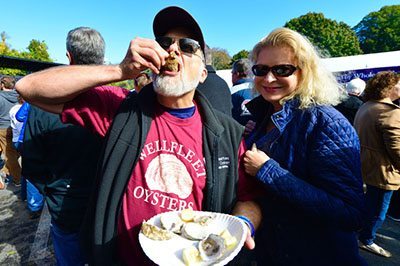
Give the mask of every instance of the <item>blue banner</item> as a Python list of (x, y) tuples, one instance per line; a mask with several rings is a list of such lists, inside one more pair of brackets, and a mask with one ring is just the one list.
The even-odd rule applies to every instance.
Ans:
[(393, 66), (391, 67), (373, 68), (367, 69), (349, 70), (351, 71), (335, 72), (334, 74), (336, 77), (339, 83), (346, 83), (355, 78), (359, 78), (365, 81), (366, 81), (372, 77), (379, 72), (384, 71), (393, 71), (399, 73), (400, 73), (400, 66)]

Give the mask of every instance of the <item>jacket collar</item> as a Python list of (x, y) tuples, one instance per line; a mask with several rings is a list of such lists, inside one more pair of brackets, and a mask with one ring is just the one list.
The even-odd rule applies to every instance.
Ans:
[(273, 122), (279, 131), (282, 132), (288, 123), (292, 120), (294, 113), (295, 109), (299, 108), (300, 102), (297, 98), (295, 98), (285, 102), (282, 109), (281, 110), (277, 112), (272, 114), (271, 118)]
[(300, 101), (296, 98), (290, 100), (284, 103), (282, 110), (281, 110), (273, 114), (273, 108), (272, 104), (267, 101), (260, 95), (245, 105), (248, 109), (255, 118), (257, 123), (260, 123), (266, 118), (272, 117), (271, 118), (273, 122), (280, 132), (282, 132), (287, 124), (290, 122), (293, 117), (295, 109), (299, 108)]
[(376, 102), (387, 104), (396, 108), (400, 108), (400, 106), (399, 106), (395, 104), (389, 99), (385, 99), (387, 98), (384, 99), (376, 100)]

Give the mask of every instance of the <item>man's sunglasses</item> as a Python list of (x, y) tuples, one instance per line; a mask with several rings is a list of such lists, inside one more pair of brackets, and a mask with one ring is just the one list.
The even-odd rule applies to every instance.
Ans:
[(298, 68), (295, 66), (288, 64), (277, 65), (270, 67), (266, 65), (259, 64), (252, 66), (252, 71), (255, 76), (257, 76), (261, 77), (266, 75), (271, 71), (274, 76), (277, 77), (287, 77), (292, 75)]
[(160, 37), (156, 37), (156, 40), (162, 48), (166, 50), (177, 40), (181, 51), (185, 53), (195, 54), (200, 47), (200, 44), (195, 40), (188, 38), (184, 38), (176, 39), (169, 37), (164, 36)]

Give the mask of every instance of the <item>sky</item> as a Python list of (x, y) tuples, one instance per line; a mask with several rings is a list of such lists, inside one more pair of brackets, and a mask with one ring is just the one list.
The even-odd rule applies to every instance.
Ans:
[(43, 41), (47, 44), (50, 57), (57, 63), (68, 63), (65, 53), (65, 42), (68, 31), (79, 26), (86, 26), (94, 28), (102, 34), (106, 44), (106, 61), (115, 64), (120, 62), (124, 56), (131, 40), (136, 37), (153, 38), (152, 26), (153, 18), (161, 8), (173, 5), (183, 7), (193, 15), (202, 29), (206, 43), (211, 47), (225, 48), (231, 56), (244, 49), (251, 50), (256, 43), (274, 29), (282, 26), (289, 20), (311, 12), (323, 13), (326, 18), (346, 23), (352, 28), (371, 12), (377, 11), (385, 5), (400, 5), (400, 0), (300, 0), (273, 1), (269, 0), (195, 0), (178, 1), (162, 0), (71, 0), (67, 1), (57, 0), (0, 0), (2, 11), (0, 15), (0, 32), (5, 31), (8, 37), (7, 42), (14, 49), (24, 52), (32, 39)]

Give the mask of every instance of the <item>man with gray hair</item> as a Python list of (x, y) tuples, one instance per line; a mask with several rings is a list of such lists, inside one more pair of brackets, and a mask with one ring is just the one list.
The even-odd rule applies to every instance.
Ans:
[(345, 88), (347, 92), (347, 94), (343, 101), (335, 107), (338, 111), (342, 113), (349, 121), (353, 126), (354, 119), (357, 112), (363, 103), (362, 97), (361, 96), (363, 91), (364, 91), (366, 84), (366, 82), (359, 78), (355, 78), (345, 84)]
[(71, 65), (100, 65), (104, 63), (105, 49), (105, 43), (103, 38), (98, 31), (88, 27), (79, 27), (69, 31), (67, 36), (66, 43), (66, 47), (67, 51), (66, 54), (69, 60)]
[(245, 126), (252, 117), (251, 113), (247, 109), (245, 105), (255, 96), (252, 90), (252, 83), (251, 64), (249, 59), (243, 58), (235, 61), (232, 66), (232, 79), (233, 87), (231, 88), (232, 108), (232, 117), (241, 124)]
[(346, 90), (349, 95), (361, 96), (366, 86), (366, 82), (363, 80), (359, 78), (354, 78), (346, 84)]
[[(28, 118), (24, 135), (23, 154), (23, 173), (39, 190), (45, 197), (51, 217), (51, 232), (57, 265), (84, 265), (87, 261), (80, 247), (78, 233), (81, 227), (87, 208), (94, 181), (97, 163), (102, 144), (101, 138), (93, 134), (87, 129), (71, 124), (63, 124), (58, 115), (46, 112), (32, 105)], [(105, 43), (100, 33), (93, 29), (85, 27), (80, 27), (69, 31), (67, 39), (67, 56), (71, 65), (93, 65), (104, 64)]]

